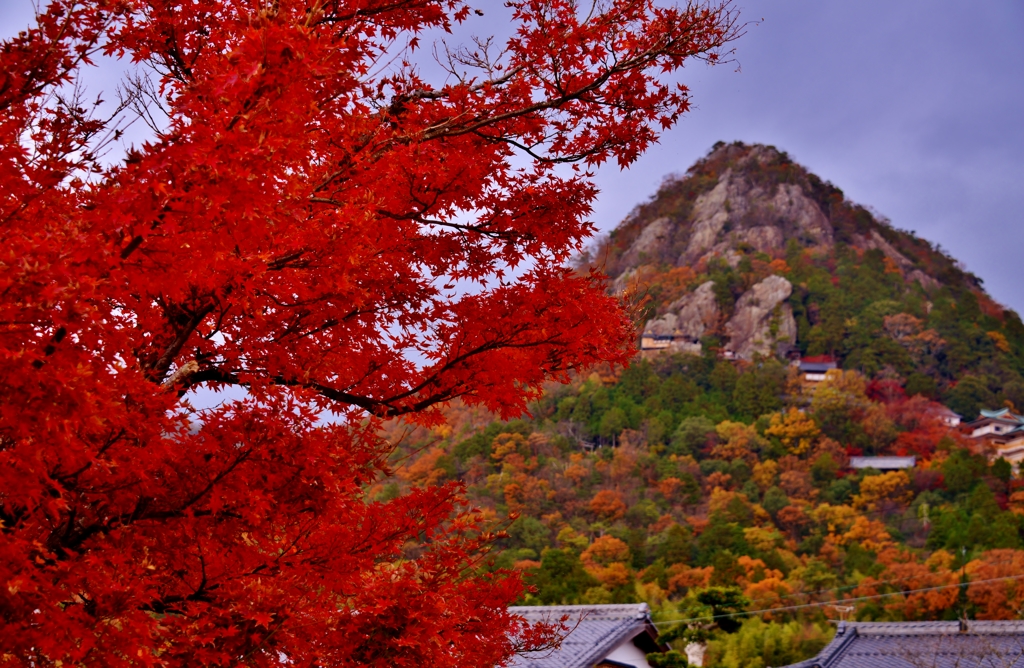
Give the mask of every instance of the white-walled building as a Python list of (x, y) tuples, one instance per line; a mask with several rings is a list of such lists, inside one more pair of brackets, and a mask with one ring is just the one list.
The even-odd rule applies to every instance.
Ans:
[(658, 633), (651, 620), (649, 606), (641, 604), (606, 605), (536, 606), (516, 606), (509, 609), (512, 613), (523, 617), (530, 623), (558, 623), (564, 617), (568, 631), (557, 649), (516, 656), (510, 665), (516, 668), (651, 668), (645, 656), (650, 653), (667, 651), (667, 647), (657, 642)]

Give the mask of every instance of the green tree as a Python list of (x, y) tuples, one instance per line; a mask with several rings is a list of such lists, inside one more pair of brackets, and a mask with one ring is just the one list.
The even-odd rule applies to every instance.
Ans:
[(944, 478), (946, 489), (953, 494), (967, 493), (981, 478), (985, 474), (986, 465), (983, 458), (972, 454), (964, 449), (955, 449), (942, 464), (941, 469)]
[(992, 475), (1004, 483), (1004, 485), (1009, 483), (1012, 476), (1013, 469), (1012, 464), (1003, 457), (1000, 457), (991, 465)]
[(790, 504), (789, 498), (782, 489), (776, 486), (771, 486), (765, 493), (762, 502), (762, 507), (774, 518), (780, 510)]
[(688, 529), (678, 524), (673, 524), (656, 537), (654, 553), (657, 558), (662, 559), (666, 567), (678, 563), (688, 563), (692, 560), (693, 546), (692, 534)]
[(776, 360), (772, 359), (741, 374), (736, 381), (732, 396), (732, 407), (736, 414), (752, 419), (782, 407), (781, 397), (786, 379), (786, 369)]
[(938, 394), (938, 387), (936, 381), (931, 377), (927, 375), (915, 372), (908, 375), (905, 387), (905, 391), (908, 396), (911, 396), (919, 394), (928, 398), (935, 398)]
[(706, 417), (702, 416), (683, 418), (671, 439), (671, 449), (676, 454), (693, 454), (698, 453), (717, 438), (715, 424)]
[(689, 665), (687, 661), (686, 656), (677, 650), (671, 650), (665, 653), (651, 653), (646, 655), (647, 661), (652, 668), (688, 668)]
[(587, 573), (577, 554), (570, 549), (548, 548), (541, 555), (541, 566), (528, 581), (537, 588), (536, 597), (545, 605), (577, 603), (587, 590), (598, 585), (597, 580)]
[(973, 419), (978, 416), (981, 409), (995, 407), (997, 399), (995, 394), (989, 388), (985, 380), (973, 375), (961, 377), (946, 394), (946, 406), (968, 419)]
[(728, 551), (733, 554), (741, 555), (750, 553), (750, 548), (746, 540), (743, 529), (738, 523), (725, 521), (721, 515), (715, 514), (697, 540), (698, 550), (698, 562), (704, 565), (710, 565), (720, 553)]
[(835, 630), (824, 623), (814, 624), (798, 621), (784, 623), (767, 623), (757, 617), (744, 620), (737, 633), (715, 637), (709, 644), (707, 657), (718, 668), (766, 668), (770, 666), (782, 666), (808, 659), (818, 654), (830, 640)]
[(839, 466), (831, 454), (827, 452), (823, 452), (814, 461), (811, 468), (812, 479), (818, 487), (830, 485), (836, 481), (836, 475), (839, 469)]
[(733, 633), (741, 627), (741, 620), (738, 616), (750, 602), (743, 594), (739, 587), (729, 587), (710, 587), (698, 592), (696, 596), (696, 601), (710, 609), (710, 613), (717, 627), (727, 633)]
[(509, 540), (512, 547), (524, 547), (532, 550), (539, 554), (551, 544), (551, 531), (536, 518), (524, 515), (517, 518), (508, 528)]
[(607, 442), (615, 443), (619, 434), (629, 426), (628, 417), (625, 411), (618, 406), (614, 406), (604, 413), (600, 421), (598, 431), (598, 435)]

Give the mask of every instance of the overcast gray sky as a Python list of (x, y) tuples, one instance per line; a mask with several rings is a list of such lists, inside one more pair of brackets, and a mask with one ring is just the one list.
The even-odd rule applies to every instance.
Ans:
[(693, 65), (683, 79), (691, 87), (695, 109), (626, 173), (607, 168), (599, 176), (602, 193), (596, 219), (603, 229), (610, 229), (640, 200), (654, 192), (663, 174), (684, 170), (719, 140), (771, 143), (842, 189), (850, 199), (878, 210), (899, 226), (940, 244), (983, 280), (992, 297), (1020, 313), (1024, 311), (1024, 84), (1024, 3), (1019, 0), (978, 1), (921, 0), (836, 2), (823, 0), (747, 0), (736, 3), (746, 21), (758, 20), (735, 45), (740, 68)]
[[(597, 175), (602, 192), (594, 218), (603, 231), (613, 228), (634, 205), (652, 195), (665, 174), (683, 171), (719, 140), (770, 143), (845, 191), (848, 197), (889, 217), (897, 227), (912, 230), (943, 247), (982, 279), (994, 298), (1022, 313), (1024, 307), (1024, 150), (1024, 3), (1019, 0), (917, 0), (844, 2), (824, 0), (742, 0), (736, 3), (744, 21), (757, 21), (735, 45), (738, 63), (710, 68), (697, 62), (686, 68), (681, 79), (692, 88), (694, 110), (629, 170), (606, 167)], [(0, 0), (0, 35), (10, 35), (26, 25), (31, 15), (32, 0)], [(486, 15), (473, 21), (473, 32), (508, 31), (499, 0), (476, 1)]]

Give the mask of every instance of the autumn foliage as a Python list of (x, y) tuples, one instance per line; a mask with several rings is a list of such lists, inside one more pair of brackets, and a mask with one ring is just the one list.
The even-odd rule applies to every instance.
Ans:
[[(586, 219), (595, 194), (587, 169), (609, 160), (626, 166), (688, 107), (687, 92), (666, 78), (692, 56), (712, 60), (734, 33), (732, 12), (725, 6), (660, 7), (647, 0), (613, 0), (584, 15), (568, 0), (524, 0), (506, 3), (516, 34), (505, 46), (452, 51), (448, 82), (433, 86), (412, 65), (419, 39), (465, 21), (472, 9), (459, 0), (201, 1), (52, 0), (30, 29), (0, 45), (0, 663), (15, 665), (491, 665), (542, 639), (521, 631), (505, 607), (522, 592), (517, 575), (475, 570), (490, 537), (464, 505), (458, 484), (430, 485), (432, 465), (410, 475), (423, 486), (392, 499), (372, 499), (365, 490), (384, 472), (392, 444), (378, 437), (379, 419), (403, 415), (420, 424), (439, 424), (438, 407), (457, 397), (509, 417), (520, 411), (544, 383), (599, 361), (623, 362), (633, 335), (632, 324), (605, 290), (601, 277), (564, 268), (593, 229)], [(75, 86), (102, 56), (136, 64), (139, 73), (121, 87), (124, 105), (109, 119)], [(133, 113), (154, 125), (150, 140), (121, 153), (116, 139)], [(199, 410), (196, 390), (238, 387), (245, 397)]]
[[(835, 630), (826, 620), (901, 621), (1020, 618), (1024, 598), (1021, 571), (1024, 559), (1024, 481), (965, 427), (945, 423), (941, 406), (919, 395), (909, 396), (892, 376), (872, 379), (855, 369), (830, 372), (821, 382), (802, 381), (773, 359), (752, 365), (719, 357), (669, 354), (636, 359), (613, 380), (594, 374), (549, 387), (528, 418), (485, 424), (455, 405), (445, 431), (429, 434), (431, 448), (413, 453), (396, 475), (437, 460), (434, 452), (446, 452), (451, 461), (433, 465), (432, 475), (461, 479), (473, 504), (501, 516), (517, 513), (488, 559), (492, 567), (517, 568), (534, 588), (521, 599), (528, 604), (584, 604), (646, 602), (677, 642), (704, 638), (711, 666), (743, 666), (787, 664), (815, 655)], [(852, 456), (901, 456), (907, 442), (923, 445), (912, 467), (889, 471), (853, 467)], [(743, 387), (769, 383), (775, 394), (755, 418), (744, 422)], [(706, 620), (715, 606), (706, 600), (721, 596), (734, 601), (728, 626)], [(601, 438), (605, 415), (617, 410), (627, 417), (621, 432)], [(806, 634), (809, 643), (765, 650), (781, 634)], [(395, 457), (423, 442), (415, 437)]]

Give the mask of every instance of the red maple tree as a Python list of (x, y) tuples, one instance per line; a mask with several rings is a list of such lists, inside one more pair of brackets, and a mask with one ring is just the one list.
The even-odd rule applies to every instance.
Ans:
[[(521, 628), (505, 609), (523, 587), (513, 573), (483, 574), (478, 565), (489, 538), (454, 484), (429, 488), (384, 503), (365, 497), (366, 485), (387, 472), (389, 445), (378, 436), (379, 420), (402, 415), (427, 425), (439, 421), (438, 406), (456, 398), (508, 415), (518, 414), (543, 383), (600, 361), (623, 363), (635, 333), (598, 274), (580, 275), (565, 266), (594, 228), (585, 221), (595, 194), (588, 169), (611, 158), (626, 166), (687, 108), (687, 91), (669, 78), (691, 56), (712, 60), (737, 31), (729, 5), (661, 7), (648, 0), (609, 0), (585, 7), (572, 0), (516, 0), (508, 3), (517, 30), (499, 54), (489, 44), (451, 53), (449, 82), (432, 86), (406, 61), (424, 31), (448, 29), (472, 10), (458, 0), (51, 0), (31, 27), (0, 48), (0, 664), (47, 666), (194, 665), (492, 665), (544, 638)], [(125, 104), (157, 123), (153, 138), (110, 165), (101, 159), (117, 124), (80, 100), (75, 84), (100, 55), (137, 63), (144, 75), (125, 89)], [(201, 411), (193, 406), (196, 389), (244, 387), (245, 398)]]

